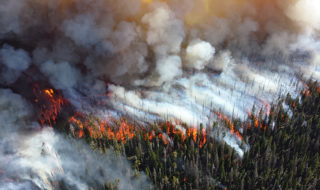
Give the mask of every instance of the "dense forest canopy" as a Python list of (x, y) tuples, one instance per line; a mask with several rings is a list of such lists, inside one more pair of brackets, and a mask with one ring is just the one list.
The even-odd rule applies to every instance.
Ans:
[[(79, 125), (82, 125), (80, 121), (70, 121), (73, 127), (73, 131), (62, 129), (71, 136), (84, 138), (90, 144), (91, 148), (107, 156), (110, 149), (115, 151), (119, 155), (127, 157), (130, 161), (135, 172), (134, 176), (138, 178), (141, 171), (145, 172), (154, 185), (147, 188), (164, 189), (320, 189), (320, 120), (319, 116), (320, 106), (320, 88), (317, 82), (308, 81), (308, 88), (302, 91), (299, 97), (293, 98), (289, 94), (272, 105), (268, 114), (261, 109), (260, 111), (253, 108), (246, 122), (235, 119), (217, 121), (211, 126), (204, 129), (202, 125), (197, 129), (188, 127), (184, 125), (175, 126), (169, 123), (160, 123), (144, 128), (136, 126), (131, 127), (124, 121), (115, 121), (114, 126), (102, 134), (97, 134), (92, 131), (94, 129), (83, 128), (83, 134), (79, 134)], [(231, 121), (235, 131), (242, 131), (241, 142), (249, 144), (250, 149), (241, 157), (231, 148), (211, 135), (220, 126), (228, 127)], [(117, 189), (118, 181), (107, 183), (103, 186), (91, 184), (93, 189)], [(93, 116), (86, 121), (93, 123), (97, 121)]]

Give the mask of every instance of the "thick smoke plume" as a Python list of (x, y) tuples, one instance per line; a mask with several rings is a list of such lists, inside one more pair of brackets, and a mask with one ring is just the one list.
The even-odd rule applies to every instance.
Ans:
[[(160, 120), (180, 121), (192, 126), (197, 126), (202, 122), (206, 127), (218, 118), (217, 113), (221, 112), (228, 116), (243, 119), (247, 118), (247, 112), (254, 104), (259, 108), (263, 108), (272, 101), (288, 92), (295, 96), (300, 89), (304, 88), (303, 79), (311, 78), (316, 80), (320, 78), (319, 60), (320, 54), (319, 32), (320, 28), (320, 0), (271, 0), (267, 1), (253, 0), (158, 0), (117, 0), (0, 0), (0, 66), (1, 107), (1, 134), (4, 138), (1, 142), (1, 148), (13, 143), (14, 155), (22, 148), (21, 142), (12, 140), (17, 138), (21, 141), (35, 138), (40, 139), (48, 135), (52, 140), (50, 146), (57, 150), (54, 144), (58, 138), (51, 130), (32, 130), (37, 113), (31, 105), (35, 102), (29, 95), (33, 88), (28, 86), (34, 81), (60, 90), (76, 111), (95, 114), (101, 117), (117, 117), (126, 116), (140, 122), (152, 122)], [(228, 136), (223, 139), (242, 156), (244, 150), (239, 149), (239, 142)], [(46, 181), (42, 176), (39, 184), (32, 183), (43, 189)], [(23, 148), (32, 151), (32, 144), (25, 143)], [(79, 189), (85, 189), (85, 184), (73, 186)], [(31, 132), (27, 136), (23, 132), (30, 128)], [(79, 179), (71, 172), (69, 177)], [(17, 188), (26, 184), (16, 183)], [(60, 158), (67, 163), (69, 158)], [(34, 170), (26, 165), (25, 170)], [(10, 89), (19, 95), (13, 93), (5, 89)], [(27, 158), (18, 156), (17, 160)], [(30, 102), (22, 101), (23, 97)], [(12, 162), (17, 167), (22, 166)]]
[(37, 124), (32, 122), (32, 117), (31, 106), (20, 96), (8, 90), (0, 90), (0, 115), (1, 119), (0, 130), (0, 189), (12, 190), (19, 189), (45, 189), (49, 190), (60, 189), (78, 189), (85, 190), (94, 187), (102, 189), (106, 183), (119, 181), (118, 185), (119, 189), (148, 189), (150, 185), (144, 174), (138, 178), (134, 178), (134, 172), (125, 158), (119, 155), (115, 155), (110, 149), (107, 157), (93, 151), (86, 145), (81, 142), (68, 140), (53, 131), (52, 128), (42, 128)]

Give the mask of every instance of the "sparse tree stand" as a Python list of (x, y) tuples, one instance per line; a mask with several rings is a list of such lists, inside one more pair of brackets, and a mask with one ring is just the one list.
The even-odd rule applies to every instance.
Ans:
[[(311, 190), (320, 189), (320, 92), (320, 88), (317, 82), (308, 81), (308, 89), (301, 92), (300, 96), (294, 99), (288, 94), (286, 98), (280, 100), (271, 106), (270, 113), (266, 114), (261, 110), (256, 116), (254, 110), (245, 122), (232, 121), (237, 129), (243, 127), (243, 141), (250, 145), (250, 150), (244, 154), (243, 158), (239, 158), (233, 149), (226, 145), (211, 138), (207, 138), (205, 144), (200, 146), (201, 133), (182, 139), (181, 134), (174, 132), (167, 123), (150, 126), (150, 130), (154, 130), (156, 136), (165, 133), (171, 142), (164, 141), (160, 138), (149, 139), (141, 132), (125, 142), (106, 138), (98, 139), (92, 138), (85, 132), (86, 137), (92, 148), (105, 152), (111, 149), (127, 157), (132, 164), (132, 168), (137, 172), (137, 178), (139, 171), (144, 171), (154, 185), (155, 189), (191, 190), (196, 189), (240, 189), (244, 190), (269, 189), (292, 189)], [(117, 189), (117, 181), (110, 183), (106, 183), (103, 189)], [(207, 134), (215, 127), (217, 123), (211, 128), (207, 128)]]

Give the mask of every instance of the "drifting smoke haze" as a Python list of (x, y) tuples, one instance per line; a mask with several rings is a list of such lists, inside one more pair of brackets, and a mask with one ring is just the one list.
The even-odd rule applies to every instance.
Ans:
[[(82, 155), (71, 148), (72, 144), (51, 130), (40, 128), (36, 121), (38, 111), (31, 105), (35, 102), (28, 95), (33, 88), (26, 85), (25, 81), (34, 81), (48, 85), (60, 91), (76, 111), (95, 114), (102, 118), (127, 116), (138, 122), (152, 122), (161, 120), (180, 121), (191, 126), (197, 126), (201, 123), (207, 126), (218, 119), (217, 112), (221, 112), (230, 117), (246, 119), (248, 110), (254, 105), (263, 108), (277, 98), (290, 92), (293, 97), (304, 87), (303, 79), (320, 79), (320, 43), (318, 42), (320, 26), (320, 0), (271, 0), (267, 1), (249, 0), (169, 0), (165, 1), (139, 0), (48, 0), (1, 0), (0, 9), (0, 79), (0, 93), (1, 145), (1, 163), (6, 163), (4, 155), (9, 154), (12, 158), (6, 169), (0, 163), (0, 168), (10, 175), (20, 178), (17, 183), (3, 180), (0, 185), (4, 189), (19, 189), (27, 185), (50, 190), (48, 184), (53, 177), (63, 177), (74, 189), (87, 189), (88, 187), (80, 178), (84, 171), (75, 171), (72, 161), (75, 156), (70, 153), (61, 155), (55, 152), (71, 152)], [(120, 178), (125, 183), (128, 177), (121, 173), (121, 167), (129, 167), (126, 164), (120, 167), (117, 175), (111, 172), (112, 160), (101, 161), (105, 175), (102, 179)], [(228, 134), (226, 137), (217, 137), (236, 149), (239, 155), (243, 155), (244, 150), (239, 147), (241, 141)], [(46, 142), (44, 146), (49, 147), (48, 162), (41, 158), (42, 141)], [(98, 160), (96, 156), (89, 158), (78, 156), (80, 168), (85, 164), (85, 160)], [(57, 168), (63, 170), (52, 176), (48, 170)], [(95, 173), (98, 169), (94, 168), (90, 172)], [(32, 179), (29, 173), (36, 173)], [(66, 149), (61, 143), (67, 144)]]
[(52, 128), (41, 128), (39, 124), (32, 122), (32, 113), (28, 110), (32, 110), (29, 104), (19, 95), (14, 93), (9, 90), (0, 90), (0, 116), (1, 120), (0, 137), (0, 189), (12, 190), (17, 189), (58, 189), (62, 183), (64, 188), (75, 189), (89, 189), (89, 184), (102, 188), (106, 182), (113, 182), (119, 178), (119, 189), (137, 189), (142, 188), (147, 189), (150, 185), (144, 173), (138, 179), (133, 179), (134, 172), (125, 158), (120, 156), (115, 156), (111, 149), (108, 156), (104, 156), (99, 153), (93, 151), (85, 144), (81, 142), (68, 140), (62, 136), (54, 132)]

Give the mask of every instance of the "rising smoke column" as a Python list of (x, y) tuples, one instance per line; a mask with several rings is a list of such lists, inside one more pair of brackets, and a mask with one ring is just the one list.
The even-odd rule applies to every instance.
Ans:
[[(309, 20), (309, 7), (317, 7), (313, 1), (271, 1), (267, 2), (253, 1), (210, 1), (204, 0), (197, 2), (190, 0), (183, 4), (178, 1), (120, 1), (116, 3), (102, 0), (94, 1), (83, 0), (79, 1), (64, 0), (59, 2), (47, 1), (13, 1), (2, 5), (2, 18), (3, 27), (10, 31), (2, 30), (1, 37), (3, 43), (2, 52), (16, 51), (17, 56), (24, 56), (21, 67), (7, 66), (15, 59), (8, 60), (9, 52), (6, 57), (2, 56), (3, 63), (6, 67), (2, 69), (4, 73), (12, 73), (13, 80), (23, 71), (31, 64), (38, 68), (40, 73), (45, 76), (56, 89), (63, 90), (65, 96), (71, 100), (79, 98), (79, 90), (84, 97), (106, 93), (105, 81), (111, 82), (113, 97), (124, 96), (126, 91), (138, 92), (135, 99), (118, 102), (116, 98), (111, 100), (112, 106), (122, 104), (124, 108), (137, 111), (150, 110), (151, 114), (161, 117), (168, 116), (174, 118), (180, 118), (176, 113), (158, 113), (150, 104), (170, 104), (185, 113), (192, 107), (205, 106), (216, 110), (221, 109), (228, 114), (243, 118), (246, 109), (255, 102), (259, 103), (257, 96), (270, 102), (277, 93), (295, 92), (299, 82), (294, 76), (306, 73), (306, 77), (318, 75), (315, 70), (319, 44), (316, 43), (318, 26), (316, 12)], [(205, 109), (189, 113), (195, 117), (182, 120), (192, 125), (203, 121), (198, 115), (210, 120)], [(241, 97), (230, 95), (231, 100), (228, 104), (219, 99), (225, 99), (221, 94), (228, 94), (238, 88)], [(250, 104), (239, 105), (239, 99), (249, 99), (253, 97)], [(124, 95), (118, 95), (116, 88), (125, 88)], [(213, 93), (211, 88), (217, 88), (220, 94)], [(14, 17), (10, 9), (18, 10)], [(145, 102), (151, 102), (145, 106), (136, 106)], [(312, 44), (308, 47), (305, 42), (306, 38)], [(300, 64), (299, 57), (307, 57)], [(184, 107), (186, 101), (191, 107)], [(304, 66), (303, 72), (298, 71)], [(11, 24), (8, 29), (8, 19)]]
[[(32, 109), (33, 100), (28, 95), (32, 88), (25, 85), (24, 81), (37, 81), (60, 90), (76, 111), (95, 114), (100, 117), (120, 117), (124, 115), (140, 122), (151, 122), (160, 120), (181, 121), (192, 126), (197, 126), (202, 123), (206, 126), (218, 119), (217, 112), (221, 112), (228, 116), (243, 119), (247, 118), (247, 111), (255, 104), (258, 108), (289, 92), (294, 96), (304, 86), (301, 78), (319, 79), (319, 57), (320, 47), (319, 40), (320, 19), (319, 12), (320, 2), (315, 0), (272, 0), (268, 1), (250, 0), (185, 0), (164, 0), (160, 1), (144, 0), (60, 0), (0, 0), (0, 83), (2, 98), (1, 122), (7, 124), (1, 126), (2, 134), (5, 138), (1, 144), (4, 152), (9, 143), (15, 146), (13, 155), (20, 151), (20, 144), (12, 139), (39, 139), (50, 135), (53, 145), (57, 138), (52, 131), (38, 131), (33, 128), (38, 128), (34, 118), (38, 113)], [(241, 155), (244, 151), (239, 148), (240, 142), (229, 134), (224, 140)], [(23, 96), (26, 102), (13, 107), (8, 104), (20, 101)], [(102, 95), (105, 99), (104, 104), (97, 104), (95, 100)], [(6, 111), (9, 107), (19, 110), (14, 113)], [(26, 144), (26, 150), (35, 151), (30, 144)], [(22, 131), (32, 131), (25, 137)], [(40, 177), (41, 184), (46, 184), (44, 178)], [(14, 95), (8, 89), (18, 93)], [(25, 182), (31, 185), (35, 182)]]

